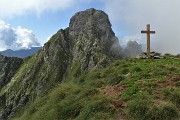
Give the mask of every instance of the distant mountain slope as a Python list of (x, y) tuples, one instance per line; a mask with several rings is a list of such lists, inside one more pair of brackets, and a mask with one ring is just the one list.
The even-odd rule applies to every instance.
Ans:
[(29, 49), (25, 49), (17, 50), (15, 51), (10, 49), (3, 51), (0, 52), (2, 55), (9, 57), (15, 57), (24, 58), (30, 56), (31, 56), (36, 53), (36, 52), (42, 48), (43, 47), (33, 47)]

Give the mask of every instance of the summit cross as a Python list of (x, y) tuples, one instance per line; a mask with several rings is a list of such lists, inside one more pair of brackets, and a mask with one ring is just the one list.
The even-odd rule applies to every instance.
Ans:
[(150, 24), (147, 24), (147, 30), (142, 30), (141, 33), (146, 33), (147, 35), (147, 54), (150, 55), (150, 34), (155, 34), (155, 31), (150, 31)]

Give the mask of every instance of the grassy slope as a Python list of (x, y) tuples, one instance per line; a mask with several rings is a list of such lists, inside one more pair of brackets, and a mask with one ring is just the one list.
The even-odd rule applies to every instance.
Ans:
[(58, 85), (47, 94), (46, 96), (37, 98), (34, 103), (29, 103), (28, 107), (24, 108), (24, 112), (20, 112), (16, 117), (15, 120), (63, 120), (70, 119), (83, 120), (90, 119), (94, 120), (101, 119), (119, 119), (156, 120), (173, 120), (179, 118), (180, 102), (180, 68), (179, 59), (169, 58), (164, 59), (155, 60), (151, 59), (141, 60), (133, 59), (123, 60), (117, 61), (113, 63), (106, 68), (102, 69), (97, 69), (90, 72), (81, 74), (76, 80), (64, 82), (63, 84)]

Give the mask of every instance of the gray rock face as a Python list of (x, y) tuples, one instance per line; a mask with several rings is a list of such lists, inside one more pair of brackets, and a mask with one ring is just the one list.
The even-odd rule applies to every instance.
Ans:
[(74, 45), (72, 53), (73, 57), (73, 61), (80, 61), (82, 66), (81, 65), (81, 70), (90, 69), (94, 68), (95, 67), (99, 67), (103, 65), (101, 64), (106, 62), (110, 59), (116, 59), (121, 57), (120, 54), (121, 49), (119, 45), (118, 41), (114, 33), (111, 28), (111, 24), (110, 22), (107, 14), (100, 10), (96, 10), (92, 8), (85, 11), (79, 12), (77, 13), (71, 18), (69, 26), (69, 38), (73, 41)]
[[(20, 66), (23, 62), (23, 59), (19, 58), (12, 57), (8, 57), (1, 55), (0, 56), (0, 91), (1, 91), (3, 87), (7, 85), (11, 80), (11, 79), (15, 74)], [(5, 120), (7, 115), (11, 112), (12, 107), (8, 106), (6, 106), (6, 99), (5, 94), (1, 96), (0, 97), (0, 120)]]
[(9, 57), (4, 56), (0, 55), (0, 90), (6, 85), (7, 85), (13, 76), (16, 72), (18, 68), (19, 68), (23, 61), (21, 58)]

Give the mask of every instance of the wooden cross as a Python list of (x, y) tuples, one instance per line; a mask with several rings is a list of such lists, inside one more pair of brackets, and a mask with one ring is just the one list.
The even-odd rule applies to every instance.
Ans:
[(146, 31), (144, 30), (141, 31), (141, 33), (146, 33), (147, 35), (147, 54), (150, 55), (150, 34), (155, 34), (155, 31), (150, 31), (150, 24), (147, 24), (147, 30)]

